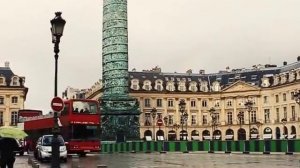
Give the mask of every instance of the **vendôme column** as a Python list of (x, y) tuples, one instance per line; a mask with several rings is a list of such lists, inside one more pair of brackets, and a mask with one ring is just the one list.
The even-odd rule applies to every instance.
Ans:
[(101, 97), (102, 133), (102, 140), (116, 140), (120, 142), (127, 140), (139, 139), (139, 115), (140, 113), (138, 109), (139, 105), (137, 100), (129, 96), (129, 91), (128, 58), (128, 40), (127, 17), (127, 0), (103, 0), (103, 16), (102, 59), (102, 72), (104, 87), (103, 96)]

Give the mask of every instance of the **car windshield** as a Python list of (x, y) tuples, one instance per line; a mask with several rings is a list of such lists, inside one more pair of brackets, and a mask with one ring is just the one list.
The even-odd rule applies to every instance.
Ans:
[[(52, 144), (53, 136), (44, 136), (42, 144), (44, 146), (51, 146)], [(60, 136), (58, 136), (58, 138), (60, 146), (63, 146), (64, 145), (64, 141), (62, 137)]]

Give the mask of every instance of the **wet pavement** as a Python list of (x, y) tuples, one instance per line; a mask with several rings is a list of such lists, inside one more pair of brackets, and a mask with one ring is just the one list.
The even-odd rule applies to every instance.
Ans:
[[(183, 168), (181, 167), (190, 168), (247, 168), (251, 167), (262, 168), (295, 168), (300, 167), (300, 155), (298, 154), (293, 155), (275, 154), (270, 155), (254, 154), (219, 154), (197, 153), (169, 153), (165, 154), (153, 153), (122, 153), (118, 154), (91, 154), (86, 157), (75, 157), (69, 156), (68, 163), (61, 163), (61, 168), (68, 168), (72, 167), (72, 164), (80, 166), (82, 168), (95, 168), (99, 165), (105, 165), (109, 168)], [(15, 165), (16, 168), (28, 168), (27, 165), (28, 156), (17, 156), (17, 159)], [(41, 168), (46, 168), (50, 167), (50, 162), (46, 163), (39, 163)]]

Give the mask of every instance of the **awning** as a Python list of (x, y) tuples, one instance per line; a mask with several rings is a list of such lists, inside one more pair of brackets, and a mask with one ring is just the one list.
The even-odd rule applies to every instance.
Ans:
[(157, 140), (159, 140), (163, 141), (164, 139), (164, 137), (162, 136), (157, 136)]
[(228, 140), (232, 140), (233, 139), (233, 135), (225, 135), (225, 139)]
[(292, 134), (288, 136), (288, 139), (295, 139), (296, 138), (296, 134)]
[(200, 137), (198, 136), (192, 136), (192, 139), (195, 140), (200, 140)]
[(272, 139), (272, 134), (263, 134), (263, 139)]
[(152, 141), (152, 137), (150, 136), (145, 136), (147, 142), (148, 141)]
[(251, 139), (257, 139), (258, 138), (258, 134), (251, 134)]
[(189, 140), (187, 139), (188, 137), (187, 136), (183, 136), (183, 140)]
[(214, 139), (219, 140), (221, 137), (221, 135), (216, 135), (215, 134)]
[(285, 139), (289, 136), (286, 135), (281, 135), (280, 139)]
[(203, 140), (210, 140), (211, 138), (211, 136), (203, 136)]

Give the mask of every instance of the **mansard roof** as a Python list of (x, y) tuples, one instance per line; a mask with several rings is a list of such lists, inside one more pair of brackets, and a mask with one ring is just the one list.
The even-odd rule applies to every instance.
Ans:
[[(218, 81), (223, 89), (229, 86), (238, 81), (243, 81), (254, 86), (260, 87), (262, 82), (260, 78), (267, 77), (271, 77), (277, 74), (284, 73), (296, 69), (300, 68), (300, 61), (282, 66), (280, 67), (273, 66), (269, 67), (267, 66), (263, 68), (243, 69), (239, 69), (233, 70), (229, 72), (225, 71), (218, 73), (203, 74), (187, 73), (169, 73), (157, 71), (140, 71), (142, 72), (133, 71), (129, 72), (130, 77), (130, 81), (133, 79), (138, 79), (141, 84), (145, 80), (150, 80), (152, 84), (159, 79), (165, 83), (169, 81), (173, 81), (177, 83), (180, 81), (185, 81), (189, 83), (193, 81), (199, 83), (202, 81), (207, 81), (209, 89), (211, 87), (213, 82)], [(274, 80), (270, 80), (271, 82)]]

